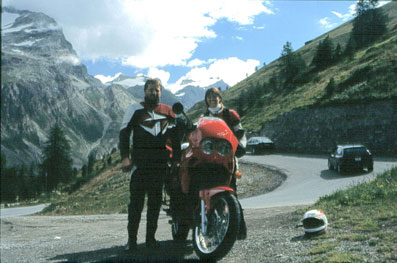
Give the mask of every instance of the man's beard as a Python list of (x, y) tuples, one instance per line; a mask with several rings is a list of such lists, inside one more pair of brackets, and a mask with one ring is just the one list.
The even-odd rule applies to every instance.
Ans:
[(151, 97), (153, 98), (151, 98), (147, 96), (145, 96), (145, 103), (151, 105), (157, 105), (159, 102), (159, 98), (154, 96)]

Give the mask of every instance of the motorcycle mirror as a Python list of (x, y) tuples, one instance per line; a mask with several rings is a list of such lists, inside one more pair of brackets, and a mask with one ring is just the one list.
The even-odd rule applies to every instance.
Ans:
[(175, 103), (172, 107), (172, 109), (174, 113), (179, 115), (179, 114), (183, 113), (183, 105), (180, 103), (179, 102)]
[(182, 113), (189, 122), (191, 122), (189, 118), (185, 113), (183, 109), (184, 109), (183, 105), (181, 103), (177, 102), (178, 103), (175, 103), (172, 107), (173, 112), (177, 115), (181, 114)]

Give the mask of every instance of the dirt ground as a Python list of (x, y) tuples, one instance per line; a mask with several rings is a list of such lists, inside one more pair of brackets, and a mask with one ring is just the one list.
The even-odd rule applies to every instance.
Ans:
[[(132, 254), (124, 252), (123, 248), (127, 240), (127, 214), (76, 216), (27, 216), (1, 219), (1, 262), (138, 262), (158, 262), (199, 261), (194, 252), (190, 232), (188, 241), (183, 245), (172, 242), (171, 228), (168, 217), (163, 211), (160, 215), (158, 230), (156, 236), (161, 245), (159, 249), (155, 250), (146, 249), (144, 244), (146, 217), (144, 212), (141, 222), (138, 235), (138, 251)], [(283, 259), (282, 252), (273, 248), (275, 240), (288, 240), (284, 231), (280, 234), (276, 234), (275, 230), (280, 230), (286, 225), (279, 223), (279, 218), (291, 220), (288, 224), (293, 232), (293, 238), (302, 235), (302, 230), (294, 228), (299, 220), (291, 211), (295, 211), (296, 207), (284, 207), (258, 210), (254, 209), (246, 209), (244, 212), (248, 228), (248, 239), (241, 241), (237, 241), (232, 250), (221, 262), (266, 262), (266, 257), (270, 262), (274, 262), (274, 256)], [(258, 165), (241, 163), (242, 179), (238, 180), (238, 192), (240, 198), (252, 196), (270, 191), (279, 186), (285, 179), (285, 175)]]
[[(1, 219), (1, 262), (129, 262), (144, 261), (155, 262), (198, 261), (198, 257), (194, 254), (190, 232), (188, 242), (184, 245), (176, 244), (172, 241), (171, 228), (168, 222), (169, 218), (162, 212), (159, 221), (159, 226), (156, 236), (160, 243), (160, 248), (154, 251), (145, 248), (144, 240), (146, 220), (143, 215), (138, 236), (138, 251), (133, 254), (124, 252), (123, 247), (127, 240), (127, 214), (78, 216), (29, 216)], [(254, 209), (245, 209), (245, 215), (248, 228), (248, 239), (241, 241), (237, 241), (232, 250), (221, 262), (274, 262), (275, 257), (284, 262), (284, 250), (297, 251), (287, 247), (296, 247), (296, 243), (302, 236), (303, 230), (295, 227), (299, 222), (299, 217), (290, 212), (295, 211), (296, 207), (285, 207), (258, 210)]]

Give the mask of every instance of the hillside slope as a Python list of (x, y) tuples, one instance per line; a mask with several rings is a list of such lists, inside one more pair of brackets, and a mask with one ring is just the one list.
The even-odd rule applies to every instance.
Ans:
[[(287, 133), (283, 132), (296, 122), (278, 123), (279, 129), (274, 129), (269, 123), (284, 115), (298, 110), (307, 112), (301, 115), (311, 118), (313, 109), (328, 107), (337, 107), (342, 110), (340, 117), (332, 121), (345, 123), (359, 117), (363, 120), (379, 118), (378, 114), (373, 114), (364, 107), (364, 114), (343, 119), (344, 113), (348, 114), (347, 105), (378, 105), (384, 101), (391, 109), (387, 114), (381, 116), (387, 124), (380, 132), (385, 129), (390, 130), (395, 123), (395, 112), (397, 92), (397, 2), (392, 2), (380, 8), (388, 17), (387, 27), (389, 31), (381, 39), (370, 46), (358, 51), (351, 57), (344, 57), (338, 62), (318, 72), (309, 67), (308, 71), (292, 88), (283, 86), (276, 80), (282, 67), (279, 58), (256, 72), (230, 89), (224, 92), (224, 103), (227, 107), (237, 109), (242, 117), (242, 122), (245, 129), (251, 133), (265, 135), (278, 142), (279, 149), (297, 151), (309, 151), (304, 148), (308, 143), (307, 136), (299, 138), (296, 133), (293, 138), (297, 145), (289, 147), (290, 140), (284, 140)], [(320, 41), (329, 36), (335, 46), (340, 43), (343, 51), (346, 45), (352, 26), (352, 20), (339, 27), (308, 42), (295, 52), (305, 60), (306, 65), (310, 65)], [(331, 145), (344, 141), (348, 141), (352, 134), (364, 131), (368, 126), (357, 125), (357, 129), (353, 129), (345, 135), (333, 138), (324, 148), (320, 138), (314, 139), (312, 144), (316, 145), (309, 152), (327, 151)], [(205, 105), (203, 101), (191, 108), (189, 114), (194, 120), (205, 111)], [(372, 144), (377, 144), (372, 138), (377, 134), (369, 134), (363, 138), (351, 138), (351, 140)], [(391, 140), (397, 137), (391, 129), (390, 135), (380, 141), (381, 145), (396, 145)], [(334, 91), (331, 96), (327, 96), (326, 89), (332, 78), (334, 82)], [(309, 135), (316, 137), (317, 133), (315, 128)], [(306, 125), (316, 126), (316, 124), (306, 120)], [(336, 134), (341, 133), (341, 130), (331, 130)], [(298, 131), (301, 119), (296, 121)], [(396, 152), (389, 146), (387, 152)], [(378, 124), (372, 122), (371, 127)], [(272, 131), (269, 137), (269, 129)], [(240, 101), (244, 101), (243, 106)]]
[[(391, 2), (381, 8), (389, 16), (388, 27), (389, 33), (380, 41), (375, 43), (371, 46), (356, 53), (353, 58), (346, 58), (334, 65), (314, 75), (308, 75), (313, 79), (307, 79), (305, 83), (298, 85), (294, 90), (281, 92), (277, 91), (272, 87), (268, 87), (260, 98), (252, 97), (252, 103), (243, 106), (246, 113), (242, 118), (244, 126), (251, 131), (259, 131), (264, 123), (294, 109), (320, 104), (335, 103), (344, 103), (348, 100), (359, 99), (372, 100), (395, 97), (397, 93), (396, 80), (397, 38), (397, 2)], [(280, 71), (280, 59), (277, 59), (259, 70), (223, 93), (225, 103), (228, 107), (238, 109), (238, 100), (253, 87), (261, 86)], [(313, 57), (319, 42), (329, 36), (335, 46), (339, 43), (344, 49), (352, 27), (352, 20), (335, 29), (305, 43), (308, 43), (296, 51), (305, 61), (309, 66)], [(333, 76), (336, 85), (349, 85), (344, 91), (335, 93), (333, 97), (326, 100), (324, 98), (325, 88)], [(203, 112), (205, 107), (203, 101), (194, 106), (189, 112), (190, 117), (197, 118)], [(365, 82), (369, 86), (368, 91), (364, 90), (348, 91), (352, 87)], [(355, 83), (348, 83), (354, 73), (362, 78)]]

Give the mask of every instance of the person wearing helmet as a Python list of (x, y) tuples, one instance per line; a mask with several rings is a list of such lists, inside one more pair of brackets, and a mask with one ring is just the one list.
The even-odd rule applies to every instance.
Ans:
[(323, 212), (324, 211), (318, 210), (311, 210), (305, 213), (302, 221), (305, 233), (309, 235), (314, 234), (318, 234), (326, 232), (328, 226), (328, 222), (327, 218)]

